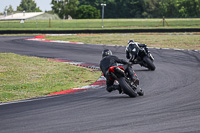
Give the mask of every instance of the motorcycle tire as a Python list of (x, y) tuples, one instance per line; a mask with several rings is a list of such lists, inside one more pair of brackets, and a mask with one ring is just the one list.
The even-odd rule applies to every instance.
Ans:
[(120, 86), (123, 90), (124, 93), (128, 95), (130, 96), (128, 97), (136, 97), (137, 96), (137, 92), (134, 91), (125, 80), (124, 76), (123, 78), (122, 76), (118, 81)]
[(147, 64), (147, 68), (153, 71), (156, 69), (154, 68), (156, 68), (151, 59), (146, 56), (143, 58), (143, 59), (146, 64)]

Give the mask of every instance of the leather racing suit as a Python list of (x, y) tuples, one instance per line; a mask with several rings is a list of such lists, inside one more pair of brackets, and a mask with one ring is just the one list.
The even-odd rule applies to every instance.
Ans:
[[(111, 56), (106, 56), (103, 58), (102, 59), (100, 62), (100, 68), (103, 73), (105, 78), (106, 78), (106, 82), (107, 88), (105, 89), (109, 92), (110, 92), (114, 90), (119, 90), (120, 93), (119, 86), (112, 85), (114, 84), (114, 80), (108, 77), (110, 77), (110, 76), (108, 71), (110, 67), (115, 66), (117, 66), (117, 63), (124, 64), (129, 64), (126, 60), (120, 59), (116, 56), (110, 55)], [(124, 70), (127, 72), (132, 76), (134, 75), (133, 71), (132, 71), (131, 67), (128, 67)]]

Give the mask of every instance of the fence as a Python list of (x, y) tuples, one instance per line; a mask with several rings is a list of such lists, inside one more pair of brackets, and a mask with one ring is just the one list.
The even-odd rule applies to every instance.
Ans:
[[(104, 28), (111, 29), (130, 29), (151, 28), (157, 28), (161, 27), (174, 28), (183, 28), (187, 27), (194, 28), (200, 28), (200, 18), (167, 18), (165, 19), (162, 18), (158, 19), (104, 19), (103, 24), (104, 24)], [(58, 29), (56, 30), (63, 29), (101, 29), (102, 27), (102, 20), (100, 19), (74, 19), (72, 20), (24, 20), (24, 23), (20, 23), (21, 21), (22, 20), (6, 21), (0, 21), (0, 29), (11, 28), (22, 29), (20, 28), (27, 29), (54, 29)]]

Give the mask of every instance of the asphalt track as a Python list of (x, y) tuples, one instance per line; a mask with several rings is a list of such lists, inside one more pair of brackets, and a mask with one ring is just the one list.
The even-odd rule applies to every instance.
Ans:
[[(140, 80), (140, 87), (146, 92), (144, 97), (130, 98), (125, 95), (119, 95), (117, 92), (107, 93), (104, 86), (98, 88), (72, 94), (46, 97), (17, 103), (12, 103), (0, 105), (0, 133), (7, 133), (79, 133), (151, 133), (200, 133), (200, 55), (199, 51), (176, 50), (164, 49), (150, 49), (155, 58), (156, 71), (149, 71), (137, 65), (134, 68)], [(8, 52), (31, 56), (66, 59), (76, 61), (99, 64), (101, 57), (101, 51), (105, 48), (110, 48), (113, 52), (113, 53), (121, 58), (125, 58), (124, 47), (114, 46), (113, 47), (100, 45), (85, 45), (38, 42), (23, 40), (27, 37), (0, 37), (0, 52)]]

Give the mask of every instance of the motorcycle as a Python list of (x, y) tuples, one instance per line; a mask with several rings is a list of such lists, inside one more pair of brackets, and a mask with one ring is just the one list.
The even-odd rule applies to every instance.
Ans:
[(147, 51), (143, 48), (142, 48), (137, 45), (133, 45), (131, 48), (130, 50), (129, 48), (129, 52), (132, 56), (132, 57), (129, 61), (134, 64), (140, 64), (140, 65), (145, 67), (149, 69), (150, 70), (154, 71), (156, 68), (154, 64), (153, 65), (154, 58), (151, 53), (147, 53)]
[(144, 95), (144, 92), (140, 89), (142, 88), (138, 87), (139, 83), (139, 79), (138, 79), (136, 74), (134, 72), (134, 80), (132, 80), (132, 78), (130, 78), (130, 76), (128, 72), (125, 72), (127, 66), (128, 67), (130, 66), (128, 65), (124, 66), (114, 66), (109, 68), (110, 78), (114, 79), (116, 82), (114, 83), (119, 85), (122, 92), (123, 93), (127, 94), (130, 97), (142, 96)]

